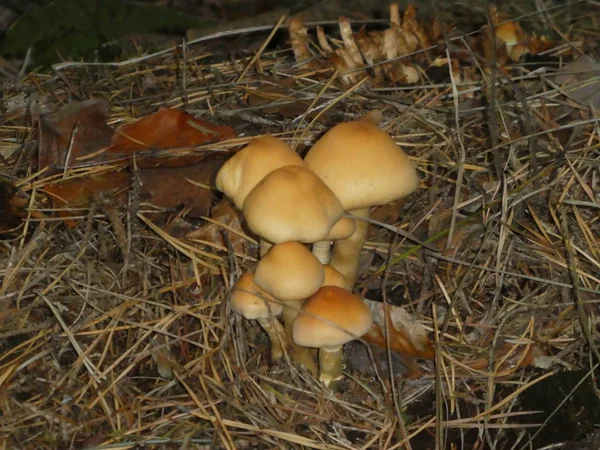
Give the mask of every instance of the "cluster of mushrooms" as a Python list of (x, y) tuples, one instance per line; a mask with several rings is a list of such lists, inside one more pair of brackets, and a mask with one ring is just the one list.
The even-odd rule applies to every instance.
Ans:
[[(371, 112), (357, 120), (337, 125), (322, 136), (302, 159), (286, 142), (270, 136), (256, 138), (226, 162), (217, 174), (216, 185), (242, 212), (248, 228), (260, 238), (260, 259), (254, 271), (242, 275), (231, 289), (229, 299), (232, 310), (249, 320), (257, 320), (270, 338), (272, 360), (278, 360), (287, 351), (292, 360), (308, 369), (327, 385), (342, 378), (343, 345), (366, 334), (372, 325), (370, 310), (360, 297), (351, 293), (357, 276), (360, 252), (367, 235), (370, 208), (397, 200), (410, 194), (417, 188), (418, 178), (415, 166), (387, 132), (377, 127), (382, 115), (378, 112)], [(314, 349), (318, 349), (318, 367), (315, 360)], [(278, 318), (281, 314), (283, 325)]]

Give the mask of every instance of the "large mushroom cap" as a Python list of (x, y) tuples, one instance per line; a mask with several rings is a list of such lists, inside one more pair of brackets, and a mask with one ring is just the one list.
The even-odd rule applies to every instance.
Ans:
[(344, 211), (340, 201), (321, 179), (307, 168), (302, 166), (286, 166), (272, 171), (266, 176), (251, 190), (243, 204), (243, 214), (250, 229), (262, 238), (275, 244), (290, 241), (297, 241), (310, 243), (322, 240), (327, 236), (334, 225), (341, 217)]
[(248, 192), (255, 187), (257, 183), (272, 171), (280, 167), (293, 165), (300, 166), (304, 165), (302, 158), (285, 142), (275, 137), (265, 136), (254, 139), (245, 147), (225, 162), (219, 171), (216, 178), (216, 187), (232, 199), (237, 208), (241, 209)]
[(293, 340), (298, 345), (317, 348), (340, 346), (363, 335), (370, 329), (372, 322), (370, 310), (363, 302), (361, 298), (338, 286), (323, 286), (305, 302), (300, 313), (293, 324)]
[(256, 268), (254, 280), (258, 286), (282, 301), (294, 301), (303, 300), (317, 291), (324, 281), (324, 269), (320, 262), (308, 249), (298, 242), (287, 242), (280, 244), (274, 245), (260, 261)]
[(419, 183), (415, 167), (408, 157), (389, 135), (367, 119), (338, 124), (330, 130), (318, 140), (305, 157), (305, 164), (324, 181), (341, 201), (346, 210), (353, 210), (388, 203), (408, 195), (414, 191)]
[(264, 319), (269, 317), (270, 314), (277, 316), (281, 314), (283, 308), (280, 302), (267, 292), (262, 289), (256, 284), (252, 273), (247, 273), (240, 277), (230, 292), (230, 305), (233, 311), (243, 316), (248, 320)]

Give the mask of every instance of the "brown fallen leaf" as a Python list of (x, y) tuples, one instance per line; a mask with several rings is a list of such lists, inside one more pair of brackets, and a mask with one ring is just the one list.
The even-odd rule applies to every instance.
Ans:
[(409, 313), (404, 308), (365, 299), (365, 302), (371, 311), (373, 322), (371, 329), (362, 337), (366, 342), (384, 348), (388, 348), (388, 341), (390, 350), (403, 354), (428, 359), (433, 359), (434, 355), (434, 349), (428, 337), (426, 329)]
[(115, 203), (120, 204), (126, 202), (126, 193), (130, 183), (130, 174), (125, 171), (115, 171), (117, 170), (77, 178), (73, 178), (46, 184), (42, 190), (48, 195), (54, 208), (58, 209), (57, 216), (65, 218), (64, 223), (70, 227), (75, 227), (79, 221), (78, 219), (72, 219), (73, 216), (79, 216), (83, 213), (76, 211), (72, 213), (66, 210), (68, 208), (83, 208), (88, 206), (96, 194), (102, 192), (113, 192)]
[[(206, 216), (214, 199), (212, 191), (208, 188), (197, 185), (211, 185), (225, 159), (221, 157), (213, 157), (195, 164), (179, 167), (148, 169), (139, 169), (139, 176), (141, 185), (140, 194), (141, 200), (166, 209), (182, 206), (188, 209), (188, 215), (192, 217)], [(131, 174), (125, 170), (115, 170), (107, 172), (63, 180), (46, 184), (43, 189), (49, 197), (55, 209), (61, 209), (78, 207), (86, 208), (97, 194), (111, 192), (116, 206), (126, 204), (128, 190), (131, 184)], [(77, 225), (78, 220), (69, 218), (82, 213), (78, 212), (72, 213), (64, 210), (57, 212), (58, 216), (65, 218), (65, 223), (72, 228)]]
[[(131, 183), (131, 175), (125, 168), (134, 153), (142, 152), (136, 162), (139, 172), (142, 199), (160, 207), (173, 208), (182, 205), (190, 210), (189, 214), (194, 217), (206, 215), (214, 199), (210, 190), (191, 183), (208, 185), (212, 183), (216, 174), (223, 162), (222, 153), (210, 151), (178, 153), (172, 149), (192, 149), (203, 144), (220, 141), (236, 136), (236, 131), (231, 127), (212, 124), (195, 118), (184, 111), (164, 108), (137, 121), (119, 128), (116, 132), (106, 124), (110, 107), (106, 102), (95, 100), (69, 104), (57, 113), (43, 116), (40, 122), (40, 132), (42, 139), (39, 158), (39, 167), (62, 166), (68, 155), (68, 167), (96, 164), (122, 157), (122, 169), (48, 183), (44, 188), (55, 208), (86, 207), (97, 194), (115, 191), (116, 207), (124, 202)], [(60, 211), (59, 215), (66, 218), (68, 226), (75, 226), (78, 221), (67, 219), (73, 216), (69, 211)]]
[(192, 147), (212, 142), (216, 142), (235, 137), (237, 134), (234, 129), (228, 126), (214, 124), (195, 118), (183, 110), (161, 108), (156, 112), (146, 116), (132, 123), (120, 127), (115, 133), (107, 150), (109, 153), (124, 154), (130, 154), (144, 150), (181, 148)]
[(218, 156), (209, 158), (195, 164), (179, 167), (148, 169), (140, 170), (141, 192), (142, 199), (157, 206), (168, 208), (174, 208), (181, 205), (189, 209), (188, 215), (192, 217), (207, 216), (214, 199), (213, 190), (199, 185), (212, 186), (217, 173), (226, 158)]
[(178, 155), (171, 152), (166, 154), (165, 158), (161, 158), (161, 150), (178, 149), (190, 149), (203, 144), (225, 140), (237, 136), (236, 130), (228, 126), (217, 125), (195, 118), (183, 110), (163, 108), (132, 123), (124, 125), (116, 131), (106, 123), (109, 118), (110, 108), (106, 101), (95, 99), (68, 104), (56, 113), (41, 114), (39, 127), (40, 139), (40, 148), (38, 162), (39, 169), (51, 166), (57, 169), (100, 163), (122, 158), (124, 166), (133, 153), (148, 152), (149, 156), (142, 154), (136, 161), (138, 167), (155, 167), (160, 165), (168, 167), (179, 166), (199, 161), (205, 157), (208, 152), (190, 155)]
[(40, 143), (38, 159), (38, 170), (48, 167), (62, 168), (75, 166), (78, 158), (94, 153), (110, 144), (114, 131), (107, 123), (109, 116), (109, 103), (99, 99), (91, 99), (86, 101), (70, 103), (57, 112), (40, 115), (39, 126)]
[(221, 247), (226, 249), (228, 247), (225, 241), (225, 233), (227, 233), (227, 238), (236, 254), (245, 254), (246, 250), (246, 240), (236, 233), (231, 232), (224, 228), (221, 224), (225, 225), (229, 228), (240, 233), (245, 233), (242, 229), (242, 222), (240, 210), (239, 212), (228, 199), (223, 199), (213, 207), (211, 211), (211, 218), (216, 223), (209, 223), (186, 234), (185, 239), (210, 242)]

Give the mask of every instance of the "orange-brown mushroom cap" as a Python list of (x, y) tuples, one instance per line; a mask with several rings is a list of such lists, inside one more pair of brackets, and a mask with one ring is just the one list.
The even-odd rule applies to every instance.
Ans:
[(296, 344), (307, 347), (319, 348), (340, 346), (365, 334), (372, 325), (372, 320), (370, 310), (363, 302), (361, 298), (344, 289), (337, 286), (323, 286), (314, 294), (306, 300), (299, 315), (296, 319), (293, 326), (293, 339)]
[(291, 241), (275, 245), (270, 249), (260, 261), (256, 268), (254, 280), (258, 286), (284, 302), (303, 300), (317, 291), (324, 281), (324, 269), (320, 262), (308, 249), (298, 242)]
[(271, 172), (260, 181), (248, 194), (243, 205), (243, 214), (250, 229), (262, 238), (275, 244), (290, 241), (298, 241), (308, 243), (323, 240), (342, 216), (344, 210), (340, 201), (321, 179), (306, 167), (300, 166), (285, 166)]
[(415, 167), (408, 157), (389, 135), (367, 119), (338, 124), (327, 132), (322, 138), (318, 140), (305, 157), (306, 165), (324, 181), (341, 201), (345, 210), (353, 210), (387, 203), (409, 195), (418, 187), (418, 177)]
[(249, 320), (263, 319), (269, 317), (270, 313), (275, 316), (281, 315), (282, 307), (281, 303), (270, 294), (262, 289), (256, 284), (252, 273), (244, 273), (238, 280), (230, 292), (230, 305), (232, 310)]

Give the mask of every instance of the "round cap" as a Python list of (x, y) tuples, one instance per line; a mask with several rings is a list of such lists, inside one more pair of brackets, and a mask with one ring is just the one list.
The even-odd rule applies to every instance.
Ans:
[(258, 286), (282, 301), (296, 301), (305, 299), (317, 291), (324, 281), (324, 269), (319, 261), (306, 247), (299, 243), (291, 241), (273, 246), (262, 258), (256, 268), (254, 280)]
[(419, 181), (415, 167), (408, 157), (389, 135), (371, 122), (368, 118), (340, 124), (334, 127), (318, 140), (305, 157), (306, 165), (324, 181), (341, 201), (345, 210), (351, 210), (385, 204), (406, 196), (416, 190)]
[(263, 319), (269, 317), (269, 310), (272, 315), (277, 316), (282, 312), (282, 305), (273, 296), (256, 285), (253, 274), (251, 273), (246, 273), (239, 279), (231, 290), (229, 299), (232, 310), (249, 320)]
[(356, 224), (355, 220), (347, 217), (341, 217), (339, 221), (335, 223), (330, 232), (326, 238), (326, 240), (339, 240), (348, 238), (354, 234), (356, 228)]
[(322, 286), (337, 286), (342, 288), (346, 288), (346, 279), (339, 271), (329, 264), (323, 265), (325, 275), (324, 280)]
[(248, 192), (262, 179), (270, 172), (280, 167), (291, 165), (304, 166), (302, 158), (285, 142), (275, 137), (269, 136), (264, 136), (252, 140), (248, 145), (226, 161), (218, 172), (216, 179), (216, 187), (233, 201), (237, 208), (241, 209)]
[(370, 309), (362, 302), (361, 298), (340, 287), (334, 286), (323, 286), (305, 302), (293, 325), (293, 340), (297, 345), (316, 348), (340, 346), (365, 334), (370, 328), (372, 324)]
[(262, 238), (275, 244), (290, 241), (298, 241), (308, 243), (316, 242), (324, 239), (329, 233), (334, 224), (340, 219), (344, 211), (341, 202), (320, 178), (307, 168), (302, 166), (286, 166), (272, 171), (259, 182), (248, 194), (242, 208), (246, 221), (250, 229)]

